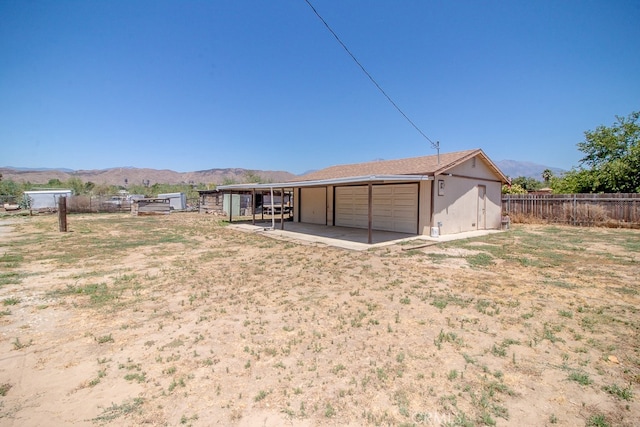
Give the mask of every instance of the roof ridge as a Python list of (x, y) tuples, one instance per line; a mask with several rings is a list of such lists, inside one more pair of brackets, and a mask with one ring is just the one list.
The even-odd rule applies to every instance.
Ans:
[(371, 164), (375, 164), (405, 161), (409, 160), (413, 161), (417, 159), (436, 158), (439, 156), (454, 156), (459, 155), (463, 153), (468, 154), (472, 152), (481, 151), (478, 147), (474, 149), (462, 150), (452, 152), (448, 152), (444, 153), (410, 157), (406, 157), (393, 159), (384, 159), (353, 163), (336, 164), (323, 168), (302, 176), (309, 175), (314, 173), (332, 168), (341, 167), (361, 166)]

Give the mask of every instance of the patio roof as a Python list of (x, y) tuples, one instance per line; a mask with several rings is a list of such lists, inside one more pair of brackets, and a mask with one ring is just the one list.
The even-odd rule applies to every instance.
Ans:
[(402, 182), (409, 182), (433, 180), (434, 176), (422, 175), (370, 175), (366, 176), (356, 176), (336, 178), (312, 180), (294, 181), (278, 183), (251, 183), (223, 185), (217, 187), (218, 190), (236, 190), (271, 189), (309, 187), (343, 184), (368, 183)]

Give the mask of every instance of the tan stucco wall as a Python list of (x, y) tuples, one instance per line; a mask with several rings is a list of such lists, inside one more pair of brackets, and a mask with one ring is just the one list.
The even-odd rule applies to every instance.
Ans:
[(475, 168), (473, 158), (459, 165), (447, 170), (446, 174), (451, 174), (456, 175), (467, 176), (477, 178), (481, 178), (491, 180), (496, 180), (498, 179), (493, 170), (481, 159), (476, 157), (475, 160)]
[[(435, 181), (434, 222), (433, 227), (441, 223), (440, 234), (444, 235), (476, 230), (483, 228), (478, 223), (478, 208), (479, 200), (478, 196), (479, 186), (485, 186), (486, 190), (485, 201), (485, 229), (499, 229), (501, 225), (501, 182), (497, 182), (497, 177), (489, 167), (478, 158), (474, 168), (471, 160), (450, 170), (444, 175), (436, 176)], [(444, 195), (438, 195), (439, 181), (444, 181)]]
[(432, 181), (420, 181), (419, 186), (419, 208), (418, 229), (421, 234), (426, 235), (430, 235), (431, 207), (431, 195)]

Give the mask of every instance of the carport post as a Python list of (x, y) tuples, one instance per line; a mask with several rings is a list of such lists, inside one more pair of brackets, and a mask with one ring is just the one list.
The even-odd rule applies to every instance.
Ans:
[(255, 225), (255, 196), (256, 192), (254, 187), (252, 190), (251, 202), (252, 210), (252, 225)]
[(282, 188), (281, 191), (281, 230), (284, 230), (284, 188)]
[(232, 216), (233, 198), (233, 192), (230, 192), (229, 195), (229, 223), (232, 223)]
[(368, 184), (368, 244), (372, 244), (372, 184), (370, 181)]

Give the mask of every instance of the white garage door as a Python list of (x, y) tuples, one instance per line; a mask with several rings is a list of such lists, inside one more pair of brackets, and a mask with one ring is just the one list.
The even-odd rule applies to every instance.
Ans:
[[(372, 229), (381, 230), (411, 233), (417, 233), (418, 217), (418, 184), (395, 184), (393, 185), (374, 185), (372, 189), (372, 214), (373, 218)], [(368, 228), (368, 186), (353, 186), (351, 187), (336, 187), (336, 198), (335, 223), (339, 226), (362, 228)]]
[(312, 187), (308, 188), (301, 188), (300, 199), (300, 222), (306, 223), (326, 225), (327, 221), (326, 206), (326, 194), (327, 192), (325, 187), (316, 188)]
[(368, 228), (368, 190), (367, 186), (350, 186), (346, 187), (335, 187), (335, 225), (340, 226), (360, 228)]

